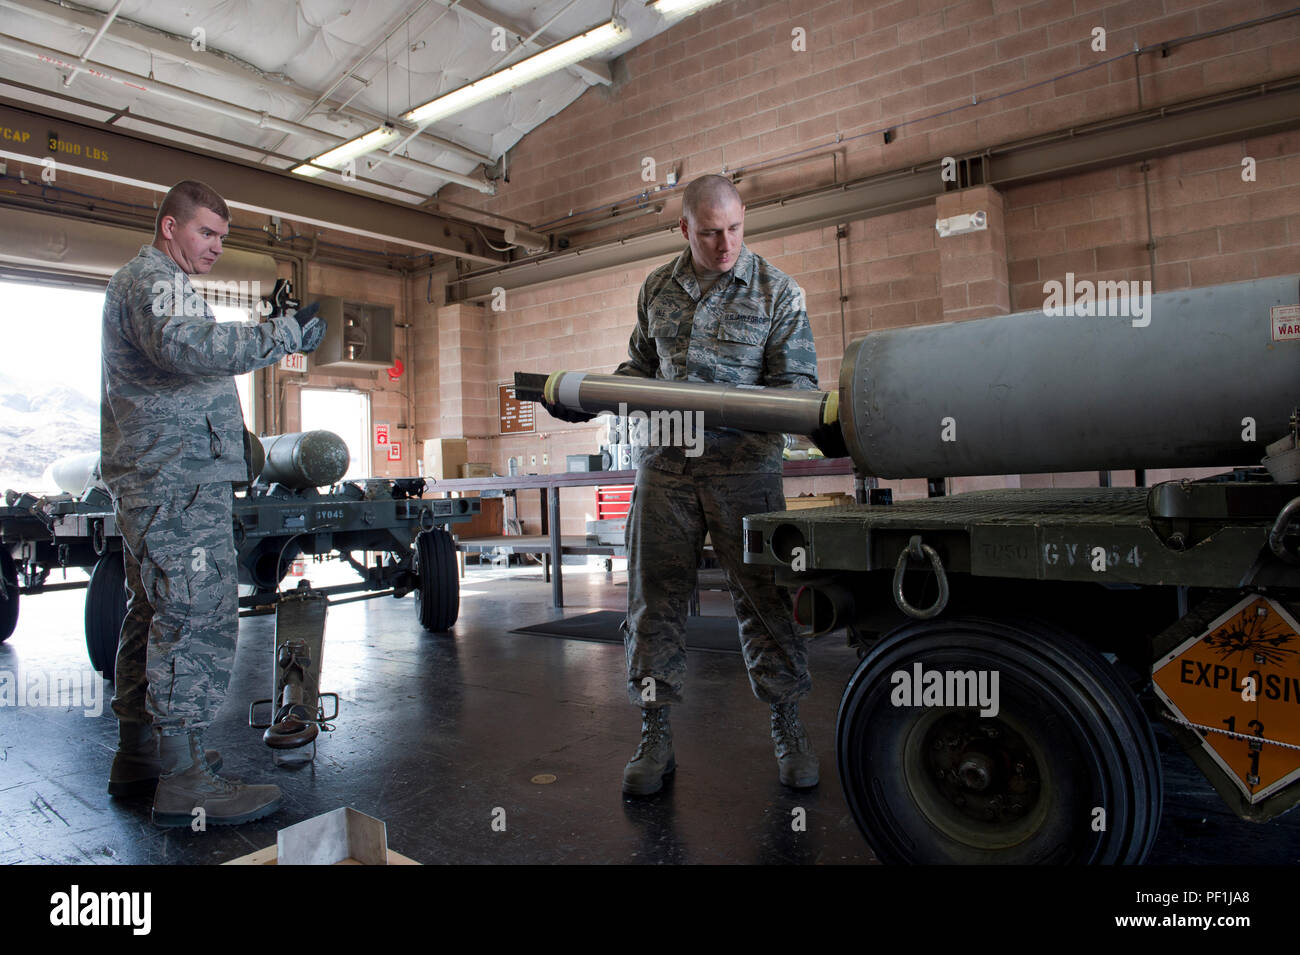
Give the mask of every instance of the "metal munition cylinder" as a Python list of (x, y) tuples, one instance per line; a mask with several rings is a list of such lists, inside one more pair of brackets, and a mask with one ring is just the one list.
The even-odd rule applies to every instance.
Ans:
[(754, 386), (683, 381), (661, 381), (636, 377), (559, 371), (547, 376), (516, 374), (516, 395), (526, 400), (534, 395), (573, 410), (589, 412), (609, 411), (620, 415), (657, 412), (703, 412), (704, 427), (805, 434), (835, 420), (839, 397), (835, 393)]
[(264, 484), (279, 483), (296, 491), (333, 484), (340, 480), (347, 471), (350, 461), (348, 448), (340, 436), (327, 430), (261, 436), (260, 441), (265, 453), (265, 462), (259, 479)]
[[(1290, 416), (1300, 401), (1300, 319), (1279, 331), (1300, 300), (1300, 278), (1291, 276), (1101, 302), (1033, 311), (961, 322), (883, 330), (853, 342), (845, 352), (840, 381), (842, 431), (859, 472), (885, 478), (985, 475), (1110, 469), (1215, 467), (1258, 464), (1268, 443), (1287, 431)], [(1062, 291), (1063, 301), (1077, 301), (1084, 291), (1071, 280)]]
[[(257, 480), (265, 464), (265, 449), (260, 439), (245, 428), (244, 435), (244, 446), (248, 467), (253, 481)], [(236, 482), (235, 487), (244, 488), (248, 482)]]
[(1269, 442), (1283, 435), (1300, 396), (1300, 277), (1289, 276), (1152, 295), (1116, 296), (1117, 290), (1137, 283), (1062, 283), (1059, 307), (1047, 296), (1044, 309), (962, 322), (881, 330), (849, 344), (842, 361), (838, 397), (819, 392), (558, 372), (549, 376), (516, 373), (517, 396), (584, 411), (652, 410), (704, 411), (706, 426), (807, 435), (819, 425), (837, 421), (859, 473), (888, 479), (1094, 470), (1214, 467), (1257, 464)]
[(93, 451), (75, 455), (65, 456), (55, 460), (48, 468), (53, 483), (62, 491), (77, 496), (81, 495), (89, 485), (103, 486), (98, 474), (99, 452)]

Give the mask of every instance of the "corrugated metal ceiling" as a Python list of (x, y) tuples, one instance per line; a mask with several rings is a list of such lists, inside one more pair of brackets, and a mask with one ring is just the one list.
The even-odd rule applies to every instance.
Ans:
[[(177, 2), (125, 0), (87, 61), (107, 68), (69, 74), (115, 5), (114, 0), (80, 3), (45, 0), (0, 0), (0, 95), (101, 121), (126, 110), (115, 122), (124, 130), (161, 131), (135, 117), (158, 119), (182, 128), (164, 133), (179, 143), (213, 149), (209, 135), (247, 145), (222, 147), (232, 155), (286, 169), (291, 162), (264, 155), (266, 150), (304, 161), (411, 108), (619, 15), (632, 32), (620, 46), (433, 124), (402, 149), (409, 158), (452, 174), (482, 180), (484, 163), (494, 162), (522, 137), (578, 98), (591, 84), (610, 81), (609, 61), (670, 26), (642, 0), (305, 0), (232, 0)], [(400, 192), (358, 182), (359, 187), (408, 202), (432, 195), (450, 179), (434, 170), (386, 162), (372, 169), (377, 152), (356, 166), (357, 175), (404, 189)], [(165, 95), (164, 85), (319, 131), (273, 129)], [(3, 84), (5, 79), (82, 100), (92, 106)], [(540, 29), (529, 46), (520, 42)]]

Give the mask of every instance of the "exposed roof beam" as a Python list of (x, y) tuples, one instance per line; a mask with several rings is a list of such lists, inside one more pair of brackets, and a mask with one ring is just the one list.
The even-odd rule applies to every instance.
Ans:
[[(237, 58), (212, 49), (199, 54), (191, 48), (192, 38), (177, 36), (119, 16), (105, 35), (115, 43), (169, 60), (247, 82), (251, 78), (263, 82), (274, 83), (276, 88), (310, 103), (315, 102), (320, 94), (300, 86), (281, 74), (267, 73)], [(0, 0), (0, 8), (9, 8), (52, 23), (73, 26), (93, 34), (101, 23), (99, 17), (44, 0)], [(452, 152), (475, 163), (490, 164), (493, 159), (464, 145), (425, 131), (419, 138), (431, 146)], [(370, 128), (388, 120), (379, 114), (354, 105), (350, 105), (338, 114)], [(336, 111), (342, 104), (340, 100), (326, 98), (321, 105)], [(322, 131), (321, 136), (337, 135), (345, 140), (350, 134), (346, 132), (335, 134)]]
[[(98, 80), (127, 87), (140, 92), (184, 103), (189, 106), (212, 111), (263, 129), (273, 129), (326, 140), (333, 146), (341, 144), (336, 134), (291, 122), (264, 112), (260, 112), (137, 74), (115, 69), (94, 61), (87, 61), (87, 70)], [(495, 193), (495, 184), (403, 156), (387, 155), (385, 159), (405, 168), (461, 184), (485, 193)], [(62, 51), (32, 43), (0, 32), (0, 49), (37, 59), (56, 67), (72, 67)]]
[[(955, 158), (984, 161), (984, 182), (1002, 189), (1028, 183), (1300, 128), (1300, 76), (1188, 102), (1158, 106), (1089, 125), (1066, 128), (1025, 141), (988, 147)], [(745, 236), (750, 239), (771, 238), (927, 205), (947, 189), (938, 173), (941, 159), (747, 206)], [(590, 246), (472, 271), (447, 285), (449, 302), (487, 298), (497, 287), (512, 289), (538, 286), (644, 262), (680, 251), (682, 240), (675, 227), (662, 226), (650, 232), (602, 241)], [(759, 168), (747, 176), (762, 175)]]
[[(461, 0), (455, 6), (490, 26), (500, 26), (508, 32), (521, 38), (528, 38), (533, 32), (530, 28), (508, 19), (484, 6), (476, 0)], [(608, 64), (595, 60), (583, 60), (567, 68), (578, 73), (590, 84), (612, 85), (612, 78)], [(556, 37), (546, 33), (535, 38), (528, 46), (543, 49), (563, 41), (564, 37)]]
[[(255, 163), (261, 161), (266, 153), (247, 144), (206, 132), (200, 133), (191, 127), (132, 112), (129, 107), (117, 108), (97, 103), (59, 91), (42, 88), (0, 76), (0, 89), (9, 87), (31, 96), (22, 100), (26, 107), (37, 112), (47, 109), (59, 109), (61, 104), (44, 102), (48, 99), (70, 103), (93, 112), (107, 114), (107, 118), (100, 120), (105, 126), (113, 126), (124, 120), (151, 129), (170, 129), (179, 135), (171, 141), (185, 149), (189, 137), (203, 140), (198, 148), (213, 148), (219, 145), (228, 148), (225, 156)], [(355, 179), (379, 190), (378, 195), (424, 205), (427, 201), (424, 193), (359, 175)], [(283, 168), (291, 168), (301, 163), (296, 157), (275, 153), (269, 154), (287, 164)], [(133, 126), (117, 126), (129, 134)], [(441, 208), (429, 209), (441, 212)]]
[[(315, 97), (311, 103), (297, 118), (300, 122), (308, 118), (317, 107), (328, 102), (330, 98), (340, 86), (350, 78), (362, 85), (338, 109), (346, 107), (361, 90), (369, 87), (370, 81), (357, 75), (357, 71), (382, 47), (386, 48), (388, 41), (396, 31), (406, 24), (432, 0), (418, 0), (417, 4), (389, 26), (384, 28), (383, 36), (364, 53), (354, 61), (353, 65), (338, 76), (322, 93)], [(270, 147), (272, 151), (279, 148), (287, 138), (286, 134)], [(447, 13), (449, 9), (443, 9), (439, 14), (438, 20)], [(414, 139), (421, 131), (415, 131), (408, 139)], [(391, 119), (386, 118), (385, 122), (395, 125)], [(479, 160), (476, 156), (471, 158), (486, 163), (487, 159)]]
[[(85, 62), (108, 30), (117, 17), (125, 0), (117, 0), (87, 44), (80, 57), (80, 62)], [(81, 70), (78, 66), (64, 78), (63, 85), (69, 88)]]
[[(119, 129), (50, 110), (35, 111), (22, 104), (0, 97), (0, 157), (33, 165), (32, 176), (40, 176), (43, 159), (56, 160), (56, 175), (63, 171), (165, 193), (179, 178), (202, 179), (223, 195), (232, 207), (315, 226), (487, 264), (500, 264), (505, 256), (490, 249), (482, 236), (485, 231), (496, 244), (504, 241), (500, 230), (457, 220), (339, 185), (326, 184), (260, 165), (188, 147), (178, 147), (172, 141)], [(51, 136), (72, 148), (49, 151)]]

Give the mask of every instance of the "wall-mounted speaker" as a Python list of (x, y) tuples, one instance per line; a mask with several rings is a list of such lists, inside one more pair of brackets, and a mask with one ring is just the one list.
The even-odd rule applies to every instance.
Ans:
[(394, 364), (394, 309), (390, 306), (348, 301), (334, 295), (317, 298), (320, 303), (319, 316), (326, 322), (326, 334), (320, 346), (310, 357), (314, 368), (325, 370), (331, 368), (386, 369)]

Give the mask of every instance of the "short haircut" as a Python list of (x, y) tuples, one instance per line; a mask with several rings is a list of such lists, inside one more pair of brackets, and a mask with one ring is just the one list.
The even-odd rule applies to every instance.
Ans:
[(177, 182), (167, 193), (161, 205), (156, 219), (155, 234), (161, 236), (161, 221), (166, 216), (173, 216), (178, 224), (183, 226), (193, 218), (198, 208), (205, 208), (215, 213), (228, 222), (230, 218), (229, 210), (223, 199), (214, 189), (202, 182), (191, 180)]
[(738, 191), (730, 180), (723, 176), (711, 174), (694, 179), (686, 188), (683, 200), (683, 216), (693, 220), (696, 213), (702, 206), (722, 206), (733, 200), (743, 207), (743, 202)]

